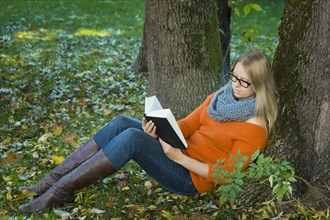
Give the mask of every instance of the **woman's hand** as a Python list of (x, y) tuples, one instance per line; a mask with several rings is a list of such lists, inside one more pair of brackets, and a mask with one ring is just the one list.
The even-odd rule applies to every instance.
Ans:
[(142, 120), (142, 128), (144, 131), (146, 133), (152, 137), (154, 138), (158, 138), (158, 135), (156, 133), (156, 127), (152, 121), (150, 121), (148, 122), (144, 117)]
[(181, 150), (177, 148), (174, 148), (169, 144), (164, 141), (160, 138), (159, 139), (159, 140), (164, 152), (168, 158), (181, 165), (187, 169), (206, 179), (208, 176), (209, 169), (209, 165), (206, 163), (201, 162), (188, 156), (184, 154), (183, 154)]
[(177, 163), (178, 163), (183, 159), (184, 155), (180, 149), (172, 147), (172, 146), (164, 141), (160, 138), (159, 139), (159, 140), (164, 152), (168, 158), (172, 160)]

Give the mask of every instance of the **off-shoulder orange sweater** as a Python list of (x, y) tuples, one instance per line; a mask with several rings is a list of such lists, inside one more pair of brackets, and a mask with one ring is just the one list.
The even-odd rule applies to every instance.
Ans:
[[(208, 178), (204, 178), (190, 171), (192, 180), (197, 190), (201, 193), (206, 192), (214, 188), (214, 178), (210, 175), (214, 173), (213, 168), (217, 161), (226, 158), (222, 168), (231, 171), (234, 169), (229, 165), (235, 164), (230, 155), (236, 156), (239, 149), (241, 156), (247, 156), (250, 158), (255, 151), (259, 149), (260, 151), (264, 150), (268, 141), (268, 135), (266, 129), (258, 125), (246, 122), (220, 122), (213, 119), (208, 115), (207, 108), (214, 94), (212, 94), (195, 110), (186, 117), (178, 121), (179, 126), (188, 144), (188, 149), (183, 153), (201, 162), (209, 164), (209, 169)], [(243, 165), (243, 169), (246, 169), (250, 162), (250, 159)], [(221, 185), (221, 180), (218, 181)]]

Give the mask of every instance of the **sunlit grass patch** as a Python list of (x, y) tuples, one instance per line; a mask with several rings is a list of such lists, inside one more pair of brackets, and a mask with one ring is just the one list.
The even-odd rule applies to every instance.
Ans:
[(27, 31), (23, 31), (19, 32), (15, 35), (16, 39), (21, 40), (29, 39), (32, 40), (36, 40), (49, 41), (54, 40), (54, 39), (57, 35), (57, 33), (51, 30), (43, 29), (38, 29), (40, 30)]
[(85, 29), (80, 29), (75, 32), (75, 35), (78, 36), (93, 36), (104, 37), (108, 37), (117, 32), (113, 30), (103, 30), (89, 29), (83, 28)]

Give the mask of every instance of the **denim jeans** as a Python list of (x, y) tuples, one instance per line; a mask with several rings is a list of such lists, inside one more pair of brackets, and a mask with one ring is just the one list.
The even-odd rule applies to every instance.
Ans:
[(121, 169), (125, 164), (131, 160), (136, 161), (139, 165), (144, 170), (164, 188), (169, 191), (177, 194), (186, 195), (197, 195), (198, 192), (193, 183), (190, 175), (189, 170), (169, 159), (164, 153), (159, 141), (145, 133), (143, 130), (141, 121), (122, 115), (114, 119), (95, 134), (94, 139), (98, 146), (100, 147), (111, 162), (117, 169)]

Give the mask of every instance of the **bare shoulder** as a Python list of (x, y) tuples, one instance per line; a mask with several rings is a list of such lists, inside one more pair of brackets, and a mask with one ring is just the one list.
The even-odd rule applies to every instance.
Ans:
[(265, 119), (261, 117), (253, 117), (249, 119), (245, 122), (247, 122), (253, 124), (255, 124), (262, 127), (265, 127), (266, 123)]

